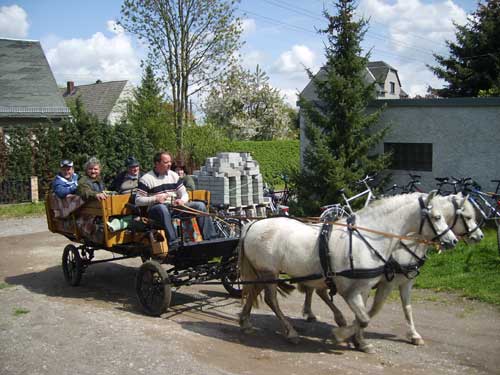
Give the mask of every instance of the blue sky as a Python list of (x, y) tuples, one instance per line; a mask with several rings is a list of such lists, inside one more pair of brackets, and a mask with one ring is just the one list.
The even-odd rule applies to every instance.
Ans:
[[(63, 86), (67, 80), (72, 80), (79, 84), (110, 80), (128, 79), (138, 84), (141, 74), (140, 61), (145, 52), (132, 35), (112, 30), (113, 21), (120, 18), (121, 0), (30, 0), (0, 1), (0, 37), (40, 40), (58, 83)], [(460, 24), (465, 23), (467, 14), (476, 8), (476, 0), (358, 0), (358, 13), (371, 21), (362, 46), (367, 50), (371, 50), (371, 60), (384, 60), (398, 70), (403, 88), (411, 95), (424, 94), (428, 85), (440, 88), (443, 84), (426, 68), (425, 64), (434, 64), (432, 52), (446, 53), (445, 40), (454, 39), (452, 20)], [(322, 12), (324, 0), (241, 0), (238, 12), (242, 19), (245, 31), (242, 38), (246, 43), (241, 51), (243, 65), (252, 70), (258, 63), (269, 76), (271, 84), (282, 91), (289, 103), (295, 103), (295, 93), (303, 89), (308, 81), (303, 66), (317, 71), (324, 61), (323, 39), (314, 29), (323, 27), (325, 22)], [(330, 0), (325, 3), (332, 9)]]

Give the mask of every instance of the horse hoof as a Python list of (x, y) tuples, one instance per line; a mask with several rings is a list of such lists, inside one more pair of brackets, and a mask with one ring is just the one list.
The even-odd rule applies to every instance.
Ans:
[(309, 322), (316, 322), (317, 320), (318, 319), (314, 316), (311, 316), (307, 317), (306, 321)]
[(347, 326), (347, 323), (345, 319), (335, 319), (336, 323), (337, 323), (338, 327), (343, 327)]
[(372, 344), (361, 344), (358, 349), (363, 352), (369, 354), (374, 354), (375, 352), (375, 350)]
[(424, 340), (421, 338), (411, 338), (411, 342), (413, 345), (420, 346), (424, 345)]

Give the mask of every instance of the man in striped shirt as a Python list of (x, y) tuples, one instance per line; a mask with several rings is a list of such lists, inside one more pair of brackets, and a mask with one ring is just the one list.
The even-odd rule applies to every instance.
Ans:
[[(189, 202), (189, 197), (186, 189), (178, 175), (170, 169), (172, 164), (172, 157), (170, 153), (166, 152), (159, 152), (153, 157), (154, 165), (154, 169), (141, 177), (139, 181), (135, 202), (137, 206), (148, 206), (148, 214), (149, 218), (158, 223), (165, 229), (168, 239), (170, 250), (178, 249), (179, 243), (176, 232), (172, 224), (172, 220), (170, 212), (167, 205), (181, 206), (186, 205), (194, 209), (201, 211), (206, 211), (205, 205), (201, 202)], [(213, 223), (209, 217), (201, 216), (197, 218), (204, 239), (210, 239), (215, 237)]]

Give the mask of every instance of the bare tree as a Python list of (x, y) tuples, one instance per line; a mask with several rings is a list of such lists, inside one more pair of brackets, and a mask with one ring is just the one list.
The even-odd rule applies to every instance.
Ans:
[(236, 5), (240, 0), (125, 0), (122, 6), (119, 24), (148, 44), (148, 59), (170, 90), (173, 105), (176, 131), (176, 143), (179, 150), (183, 150), (183, 127), (189, 120), (189, 97), (199, 92), (221, 77), (235, 59), (236, 53), (240, 47), (241, 23), (239, 18), (235, 16)]

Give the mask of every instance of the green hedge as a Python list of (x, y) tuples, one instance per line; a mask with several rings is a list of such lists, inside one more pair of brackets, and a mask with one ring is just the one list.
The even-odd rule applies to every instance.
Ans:
[(273, 186), (278, 186), (283, 185), (282, 174), (291, 175), (293, 171), (298, 171), (300, 162), (300, 140), (276, 140), (274, 141), (234, 141), (229, 143), (229, 151), (234, 152), (249, 152), (252, 156), (260, 164), (260, 170), (265, 182)]

